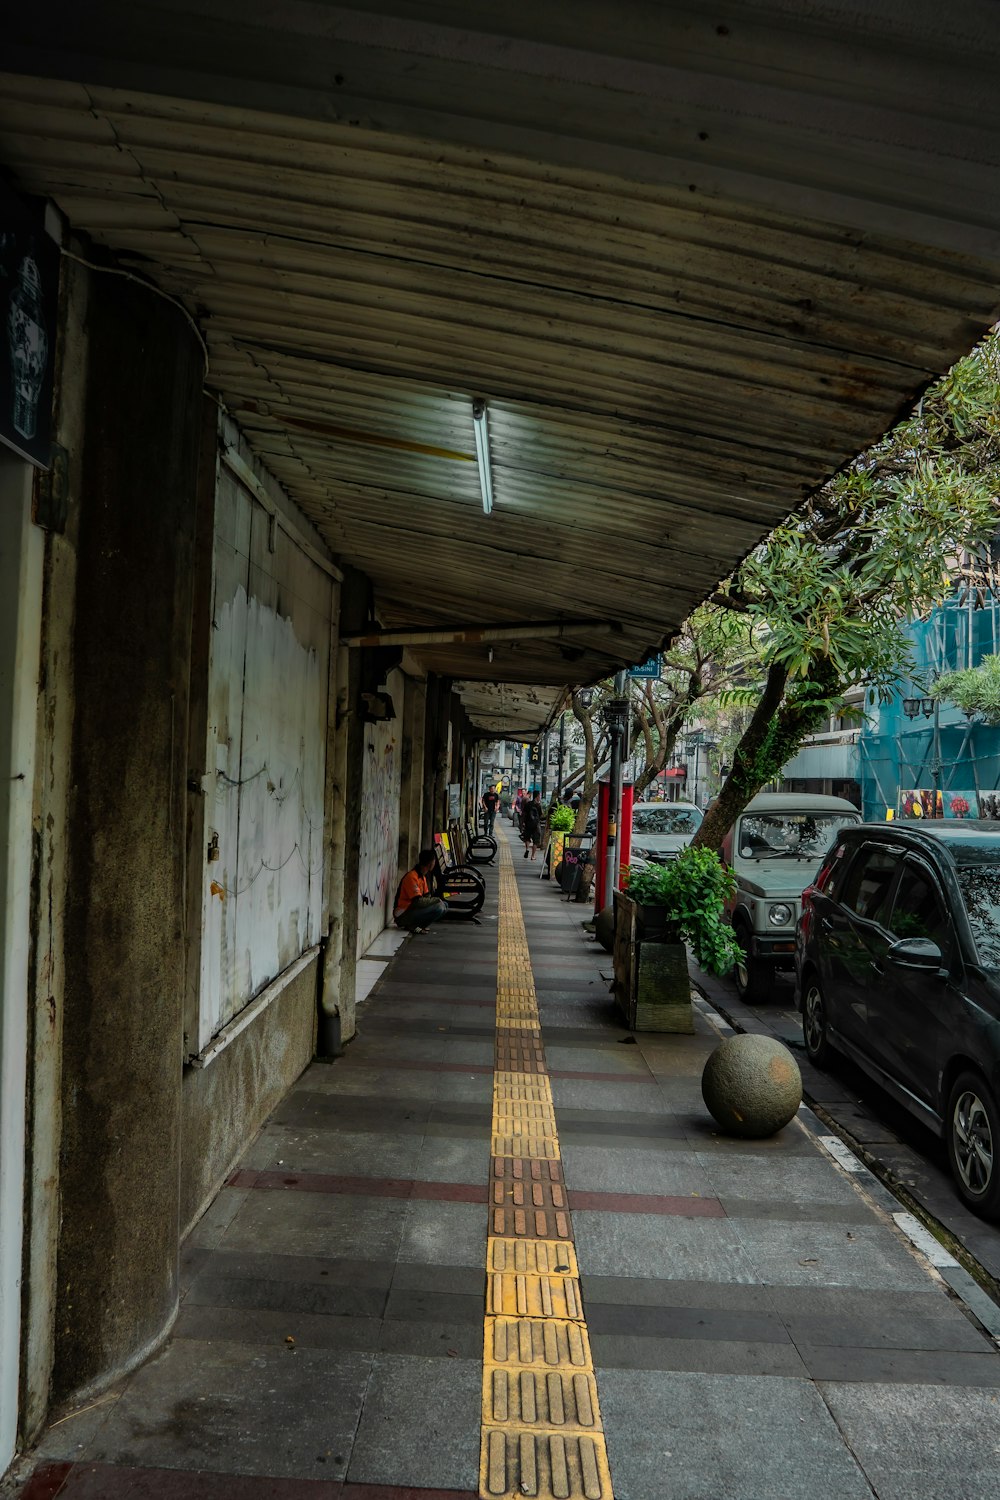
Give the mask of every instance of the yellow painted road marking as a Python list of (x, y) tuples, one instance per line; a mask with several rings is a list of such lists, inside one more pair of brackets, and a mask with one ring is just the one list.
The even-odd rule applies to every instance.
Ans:
[(559, 1154), (558, 1136), (550, 1082), (547, 1076), (532, 971), (509, 843), (501, 831), (498, 928), (497, 1045), (493, 1100), (490, 1232), (488, 1237), (480, 1473), (480, 1500), (509, 1500), (527, 1496), (542, 1500), (613, 1500), (613, 1492)]

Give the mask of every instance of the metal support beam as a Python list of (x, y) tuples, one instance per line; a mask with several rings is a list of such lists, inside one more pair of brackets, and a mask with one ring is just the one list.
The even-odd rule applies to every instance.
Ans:
[(387, 629), (348, 638), (343, 644), (353, 647), (368, 647), (393, 645), (412, 646), (444, 644), (483, 644), (495, 642), (540, 639), (558, 639), (570, 634), (587, 633), (601, 634), (621, 631), (621, 625), (613, 620), (576, 620), (529, 622), (512, 625), (488, 625), (406, 629)]

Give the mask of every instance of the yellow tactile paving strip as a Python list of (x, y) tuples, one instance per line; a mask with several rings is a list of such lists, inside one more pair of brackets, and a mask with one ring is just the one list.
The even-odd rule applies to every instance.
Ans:
[(550, 1083), (548, 1079), (529, 952), (509, 844), (501, 834), (499, 885), (498, 969), (484, 1356), (480, 1500), (509, 1500), (527, 1496), (545, 1500), (614, 1500), (564, 1184)]

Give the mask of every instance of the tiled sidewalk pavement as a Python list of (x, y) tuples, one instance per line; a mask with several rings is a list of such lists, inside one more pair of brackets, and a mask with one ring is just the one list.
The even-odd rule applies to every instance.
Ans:
[[(608, 961), (580, 932), (585, 909), (564, 903), (531, 863), (515, 860), (615, 1497), (629, 1500), (994, 1500), (1000, 1468), (1000, 1356), (891, 1225), (796, 1122), (771, 1141), (742, 1144), (716, 1135), (700, 1101), (700, 1070), (716, 1039), (699, 1016), (696, 1036), (629, 1039), (613, 1015), (600, 971)], [(362, 1012), (362, 1035), (335, 1066), (312, 1065), (287, 1098), (195, 1233), (186, 1255), (187, 1294), (173, 1339), (113, 1397), (50, 1430), (22, 1500), (129, 1496), (131, 1500), (463, 1500), (478, 1493), (497, 958), (497, 872), (481, 928), (453, 924), (407, 944)]]

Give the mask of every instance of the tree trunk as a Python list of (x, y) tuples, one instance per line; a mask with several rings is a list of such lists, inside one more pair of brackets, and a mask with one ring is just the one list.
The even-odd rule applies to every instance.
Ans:
[(770, 667), (763, 695), (734, 754), (733, 768), (718, 796), (710, 806), (691, 844), (718, 851), (726, 835), (748, 803), (767, 782), (775, 778), (803, 741), (816, 727), (843, 691), (829, 660), (816, 662), (812, 676), (782, 703), (787, 680), (787, 671), (777, 664)]
[(739, 814), (769, 777), (767, 770), (761, 763), (761, 757), (779, 709), (787, 680), (787, 672), (780, 665), (772, 665), (769, 669), (764, 691), (753, 713), (749, 724), (734, 752), (732, 767), (719, 793), (707, 810), (703, 821), (692, 841), (693, 847), (707, 847), (718, 852), (726, 835)]

